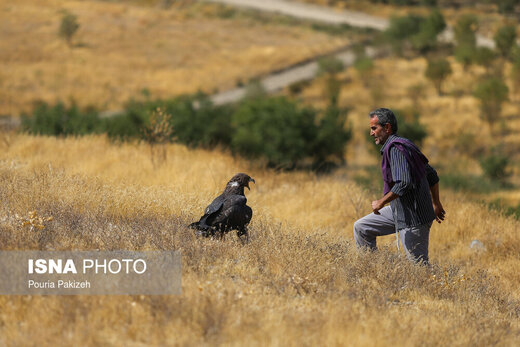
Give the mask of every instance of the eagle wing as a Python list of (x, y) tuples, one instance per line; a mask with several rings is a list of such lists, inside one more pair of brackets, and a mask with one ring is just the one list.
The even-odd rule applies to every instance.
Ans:
[(214, 225), (212, 221), (214, 220), (221, 210), (224, 203), (225, 197), (223, 193), (221, 195), (214, 199), (211, 204), (207, 206), (205, 210), (203, 215), (198, 222), (193, 223), (189, 226), (201, 230), (208, 230)]
[(246, 205), (247, 201), (246, 197), (242, 195), (232, 195), (226, 197), (223, 204), (220, 212), (216, 214), (212, 221), (212, 225), (220, 225), (220, 229), (242, 229), (250, 222), (252, 215), (252, 211), (250, 207)]

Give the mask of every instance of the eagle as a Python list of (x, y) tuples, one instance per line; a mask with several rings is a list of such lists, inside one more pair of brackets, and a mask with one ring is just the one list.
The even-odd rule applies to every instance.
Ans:
[(216, 236), (222, 238), (224, 234), (232, 230), (237, 230), (237, 235), (242, 242), (248, 242), (249, 238), (247, 227), (252, 217), (252, 209), (246, 205), (247, 200), (243, 191), (246, 186), (250, 191), (249, 182), (255, 183), (255, 180), (245, 173), (236, 173), (227, 184), (222, 194), (215, 198), (211, 204), (205, 209), (204, 214), (199, 221), (189, 225), (189, 228), (197, 229), (196, 236), (211, 237)]

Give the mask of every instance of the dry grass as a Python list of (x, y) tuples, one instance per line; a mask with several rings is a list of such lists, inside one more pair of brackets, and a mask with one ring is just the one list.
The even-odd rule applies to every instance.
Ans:
[[(190, 150), (178, 145), (168, 145), (168, 159), (157, 169), (153, 169), (148, 149), (144, 144), (112, 144), (102, 137), (60, 139), (17, 135), (0, 156), (0, 249), (180, 249), (183, 257), (183, 294), (178, 296), (88, 296), (72, 297), (0, 296), (0, 343), (10, 345), (63, 343), (85, 345), (198, 345), (202, 344), (251, 345), (517, 345), (520, 340), (520, 299), (518, 266), (519, 224), (466, 200), (463, 195), (443, 194), (449, 218), (444, 225), (433, 227), (431, 239), (432, 269), (413, 265), (396, 255), (391, 236), (381, 243), (381, 251), (374, 254), (357, 253), (352, 247), (352, 223), (368, 211), (372, 197), (342, 176), (319, 177), (304, 173), (276, 173), (252, 166), (219, 151)], [(224, 242), (195, 239), (185, 225), (196, 218), (210, 199), (221, 190), (230, 176), (239, 171), (249, 172), (258, 182), (247, 195), (255, 214), (251, 225), (252, 243), (243, 247), (232, 234)], [(27, 216), (34, 209), (39, 216), (53, 219), (44, 222), (45, 228), (31, 231), (20, 224), (14, 215)], [(486, 247), (486, 252), (476, 252), (467, 248), (472, 239), (480, 239)]]
[[(193, 93), (200, 89), (209, 93), (234, 87), (238, 80), (246, 83), (249, 79), (335, 49), (346, 44), (350, 38), (331, 37), (306, 28), (274, 23), (265, 23), (245, 17), (226, 19), (219, 18), (221, 8), (215, 5), (194, 4), (186, 6), (174, 6), (167, 10), (152, 6), (139, 6), (132, 2), (33, 0), (8, 0), (0, 3), (0, 63), (4, 67), (0, 72), (0, 114), (16, 115), (23, 111), (30, 111), (34, 100), (56, 101), (73, 99), (81, 106), (94, 105), (102, 109), (118, 109), (131, 98), (138, 97), (143, 89), (147, 89), (153, 97), (169, 97), (184, 93)], [(74, 47), (70, 48), (57, 34), (64, 8), (77, 16), (80, 27), (73, 39)]]

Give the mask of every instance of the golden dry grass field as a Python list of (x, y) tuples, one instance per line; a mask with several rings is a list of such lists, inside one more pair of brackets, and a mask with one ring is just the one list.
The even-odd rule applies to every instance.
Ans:
[[(140, 95), (145, 88), (154, 97), (170, 97), (199, 90), (209, 93), (234, 87), (239, 80), (245, 83), (250, 79), (324, 53), (329, 52), (348, 44), (350, 36), (334, 37), (312, 30), (308, 27), (285, 25), (281, 23), (264, 23), (246, 16), (230, 19), (223, 18), (227, 8), (209, 4), (190, 3), (185, 6), (173, 5), (170, 9), (130, 2), (37, 0), (8, 0), (0, 2), (0, 115), (18, 115), (21, 111), (29, 112), (35, 99), (54, 103), (57, 99), (69, 102), (72, 98), (80, 106), (92, 105), (104, 110), (120, 109), (125, 102)], [(64, 9), (75, 15), (80, 26), (70, 47), (57, 35)]]
[[(5, 345), (98, 345), (292, 345), (348, 345), (371, 346), (402, 345), (515, 346), (520, 342), (519, 237), (519, 222), (490, 211), (462, 195), (441, 191), (448, 216), (443, 224), (433, 226), (430, 240), (431, 268), (414, 265), (397, 255), (393, 236), (384, 238), (379, 252), (371, 254), (358, 253), (353, 247), (352, 226), (357, 218), (369, 212), (373, 197), (343, 175), (318, 176), (308, 173), (278, 173), (254, 166), (220, 151), (192, 150), (180, 145), (167, 145), (167, 159), (157, 168), (152, 165), (149, 147), (141, 143), (114, 144), (101, 136), (63, 139), (12, 135), (0, 153), (0, 249), (78, 250), (85, 249), (127, 249), (131, 250), (176, 249), (182, 252), (182, 296), (0, 296), (0, 344)], [(251, 227), (251, 242), (243, 247), (231, 233), (224, 241), (196, 239), (186, 225), (197, 218), (208, 202), (218, 193), (233, 174), (240, 171), (248, 173), (258, 181), (246, 195), (254, 211)], [(31, 210), (43, 218), (54, 217), (41, 229), (30, 230), (15, 216), (28, 217)], [(482, 251), (468, 248), (473, 239), (481, 240), (486, 249)]]

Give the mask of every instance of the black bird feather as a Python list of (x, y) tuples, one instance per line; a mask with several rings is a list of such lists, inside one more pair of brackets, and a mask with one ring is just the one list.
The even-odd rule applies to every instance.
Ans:
[(252, 217), (252, 209), (246, 205), (247, 201), (244, 192), (245, 187), (249, 188), (249, 182), (255, 183), (255, 180), (248, 175), (243, 173), (238, 173), (228, 182), (223, 193), (213, 200), (211, 204), (205, 209), (204, 214), (199, 221), (189, 225), (189, 227), (197, 230), (197, 235), (206, 237), (215, 236), (222, 236), (226, 233), (232, 230), (237, 230), (238, 237), (242, 240), (248, 241), (248, 232), (247, 227)]

